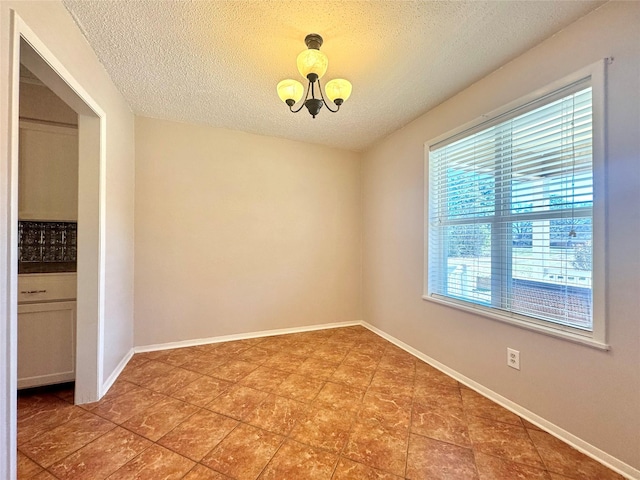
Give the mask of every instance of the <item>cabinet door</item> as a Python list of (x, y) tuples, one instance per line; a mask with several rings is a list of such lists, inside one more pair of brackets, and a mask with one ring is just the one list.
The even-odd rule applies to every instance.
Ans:
[(32, 122), (20, 121), (19, 150), (19, 219), (27, 220), (76, 221), (78, 204), (78, 143), (77, 128), (54, 126)]
[(26, 388), (75, 380), (75, 346), (76, 302), (52, 302), (49, 303), (18, 305), (18, 388)]

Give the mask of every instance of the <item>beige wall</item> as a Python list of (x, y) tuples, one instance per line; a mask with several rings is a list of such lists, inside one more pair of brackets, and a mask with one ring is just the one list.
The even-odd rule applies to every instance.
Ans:
[(11, 197), (10, 183), (11, 175), (9, 153), (10, 84), (12, 79), (10, 70), (11, 46), (11, 10), (15, 10), (28, 26), (106, 113), (106, 241), (104, 248), (106, 263), (104, 344), (103, 373), (106, 380), (133, 345), (133, 198), (134, 177), (133, 116), (128, 106), (115, 87), (63, 5), (57, 1), (4, 1), (0, 2), (0, 222), (0, 313), (0, 443), (0, 478), (10, 478), (6, 471), (12, 440), (11, 404), (15, 394), (15, 385), (9, 381), (8, 359), (9, 355), (9, 318), (7, 314), (10, 304), (16, 300), (10, 293), (11, 279), (7, 276), (10, 250), (17, 246), (8, 244), (7, 228), (12, 209), (16, 209), (17, 196)]
[[(437, 360), (634, 467), (640, 469), (640, 280), (640, 255), (637, 242), (640, 237), (640, 147), (639, 143), (640, 121), (639, 101), (640, 81), (640, 2), (611, 2), (383, 140), (363, 156), (363, 291), (365, 320)], [(608, 69), (608, 183), (607, 245), (608, 333), (612, 351), (606, 352), (564, 341), (422, 300), (423, 277), (424, 143), (549, 83), (609, 55), (616, 59)], [(506, 348), (510, 346), (521, 351), (522, 370), (518, 371), (506, 367)]]
[(360, 320), (360, 215), (360, 167), (358, 154), (309, 144), (221, 129), (136, 117), (136, 195), (135, 342), (137, 346), (275, 329)]
[(20, 109), (20, 118), (78, 125), (78, 120), (77, 113), (67, 105), (46, 86), (21, 82), (19, 95)]

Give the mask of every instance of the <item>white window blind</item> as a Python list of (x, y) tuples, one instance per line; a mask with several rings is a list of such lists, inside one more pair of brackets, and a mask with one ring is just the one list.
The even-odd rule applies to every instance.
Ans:
[(593, 137), (592, 88), (588, 77), (552, 93), (432, 146), (429, 153), (429, 162), (427, 295), (456, 301), (475, 308), (490, 309), (500, 314), (579, 333), (593, 331)]

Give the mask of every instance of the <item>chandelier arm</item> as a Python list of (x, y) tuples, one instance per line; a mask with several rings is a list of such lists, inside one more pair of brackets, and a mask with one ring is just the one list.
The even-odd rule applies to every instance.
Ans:
[(301, 111), (301, 110), (305, 105), (305, 103), (309, 96), (310, 89), (308, 84), (307, 88), (307, 92), (305, 97), (301, 104), (300, 105), (295, 111), (292, 107), (292, 106), (289, 107), (291, 112), (293, 113), (297, 113)]
[(336, 110), (332, 110), (329, 106), (327, 102), (324, 98), (321, 85), (320, 83), (320, 79), (318, 79), (318, 84), (321, 98), (325, 106), (330, 112), (335, 113), (339, 111), (340, 107), (338, 104)]

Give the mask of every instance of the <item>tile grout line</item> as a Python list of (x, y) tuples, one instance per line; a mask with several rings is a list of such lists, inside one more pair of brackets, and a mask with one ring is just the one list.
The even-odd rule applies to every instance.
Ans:
[[(367, 392), (375, 375), (375, 370), (368, 385), (365, 390), (361, 400), (360, 401), (360, 406), (352, 417), (347, 438), (339, 452), (336, 464), (333, 471), (331, 478), (334, 478), (339, 464), (341, 459), (344, 458), (353, 461), (347, 457), (343, 457), (343, 454), (349, 442), (352, 433), (358, 420), (361, 411), (363, 407), (363, 402)], [(353, 347), (345, 356), (341, 365), (347, 357), (349, 352), (353, 350)]]
[(414, 375), (412, 383), (412, 391), (410, 413), (409, 422), (409, 426), (407, 434), (407, 441), (404, 477), (406, 479), (408, 474), (409, 452), (409, 447), (411, 439), (412, 430), (413, 424), (413, 414), (415, 398), (415, 389), (417, 377), (417, 366), (414, 360)]
[[(540, 453), (540, 451), (538, 447), (531, 436), (528, 428), (523, 424), (523, 426), (528, 437), (540, 459), (543, 466), (545, 467), (544, 470), (551, 476), (552, 473), (560, 473), (558, 472), (551, 472), (547, 463), (543, 457)], [(567, 477), (570, 478), (574, 478), (572, 477)]]

